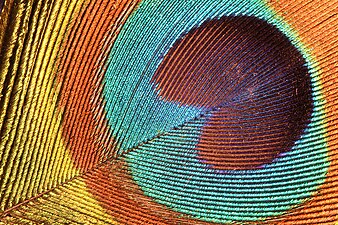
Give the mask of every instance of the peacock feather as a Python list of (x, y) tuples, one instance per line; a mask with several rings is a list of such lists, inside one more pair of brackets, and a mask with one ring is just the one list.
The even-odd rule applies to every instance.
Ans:
[(338, 224), (338, 0), (165, 0), (0, 0), (0, 224), (282, 224), (299, 225)]

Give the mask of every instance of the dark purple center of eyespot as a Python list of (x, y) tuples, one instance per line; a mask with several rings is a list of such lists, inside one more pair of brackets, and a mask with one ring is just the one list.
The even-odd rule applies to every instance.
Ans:
[(240, 170), (260, 168), (264, 164), (270, 163), (280, 154), (289, 151), (302, 134), (310, 119), (313, 106), (311, 96), (311, 85), (310, 76), (304, 59), (298, 49), (292, 45), (288, 38), (274, 26), (258, 18), (246, 16), (234, 16), (206, 21), (200, 26), (191, 30), (180, 39), (176, 41), (165, 57), (152, 78), (152, 82), (156, 84), (160, 95), (167, 101), (177, 102), (183, 105), (201, 107), (210, 112), (201, 134), (197, 148), (201, 162), (206, 163), (215, 169), (230, 170)]

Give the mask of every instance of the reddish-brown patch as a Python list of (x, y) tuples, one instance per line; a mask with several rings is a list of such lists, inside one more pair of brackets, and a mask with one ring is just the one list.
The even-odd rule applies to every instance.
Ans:
[(152, 80), (156, 84), (160, 94), (165, 100), (177, 102), (181, 104), (202, 107), (213, 112), (205, 125), (197, 147), (201, 162), (210, 164), (213, 168), (226, 170), (243, 169), (253, 169), (267, 163), (271, 163), (280, 153), (288, 151), (300, 136), (309, 120), (312, 108), (310, 78), (302, 55), (278, 29), (260, 19), (246, 16), (224, 17), (207, 21), (200, 26), (189, 31), (183, 38), (178, 40), (170, 50), (156, 72)]
[(67, 38), (63, 45), (63, 50), (59, 67), (58, 82), (62, 83), (60, 102), (60, 110), (63, 110), (63, 136), (74, 160), (75, 166), (85, 172), (110, 156), (115, 154), (115, 142), (109, 131), (107, 120), (105, 119), (104, 104), (102, 97), (102, 81), (104, 73), (101, 69), (104, 65), (106, 57), (113, 42), (128, 14), (132, 12), (133, 8), (137, 5), (137, 1), (130, 1), (126, 0), (120, 1), (99, 0), (97, 1), (91, 1), (74, 21)]

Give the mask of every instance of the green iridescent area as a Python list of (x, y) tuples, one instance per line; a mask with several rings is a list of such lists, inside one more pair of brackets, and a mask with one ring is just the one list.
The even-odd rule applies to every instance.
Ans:
[[(319, 77), (319, 69), (307, 48), (299, 40), (297, 33), (262, 1), (177, 1), (170, 0), (166, 1), (143, 1), (126, 23), (118, 37), (112, 49), (105, 78), (104, 96), (107, 103), (106, 109), (107, 117), (121, 149), (120, 154), (142, 143), (143, 144), (126, 155), (136, 183), (140, 186), (146, 195), (176, 211), (210, 222), (257, 221), (282, 214), (307, 200), (324, 181), (329, 164), (327, 154), (324, 105)], [(252, 16), (262, 19), (275, 26), (287, 36), (292, 44), (297, 47), (306, 61), (311, 77), (312, 85), (313, 111), (310, 122), (303, 135), (295, 144), (292, 150), (260, 169), (239, 171), (219, 171), (210, 168), (198, 161), (198, 154), (195, 149), (205, 119), (199, 116), (206, 110), (202, 108), (183, 106), (174, 102), (164, 102), (159, 96), (150, 80), (166, 54), (175, 41), (194, 27), (198, 26), (208, 19), (219, 18), (223, 16), (240, 16), (243, 15)]]

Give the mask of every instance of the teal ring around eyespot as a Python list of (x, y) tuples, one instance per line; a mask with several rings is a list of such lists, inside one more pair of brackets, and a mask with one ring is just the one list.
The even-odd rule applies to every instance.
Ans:
[[(113, 133), (119, 143), (119, 154), (123, 154), (141, 143), (146, 143), (126, 154), (135, 181), (142, 189), (145, 195), (152, 197), (156, 202), (166, 205), (172, 209), (207, 221), (220, 222), (243, 221), (255, 221), (282, 214), (307, 200), (325, 180), (325, 176), (329, 165), (327, 154), (324, 105), (325, 101), (320, 92), (320, 82), (318, 78), (318, 69), (308, 50), (299, 40), (295, 32), (262, 1), (188, 1), (182, 2), (169, 0), (164, 2), (150, 1), (143, 1), (138, 8), (127, 21), (112, 48), (105, 77), (104, 97), (107, 103), (106, 107), (107, 117)], [(306, 60), (311, 76), (314, 109), (310, 123), (303, 136), (296, 143), (292, 150), (259, 170), (235, 171), (224, 172), (211, 169), (198, 161), (195, 148), (204, 122), (203, 118), (196, 119), (205, 109), (196, 107), (182, 106), (178, 104), (161, 100), (150, 81), (162, 59), (176, 40), (184, 33), (208, 19), (231, 15), (250, 15), (264, 20), (280, 29), (299, 50)], [(194, 122), (175, 130), (172, 128), (193, 120)], [(163, 134), (159, 138), (153, 139), (159, 133)], [(172, 139), (180, 143), (174, 146)]]

